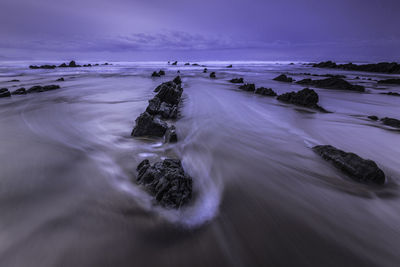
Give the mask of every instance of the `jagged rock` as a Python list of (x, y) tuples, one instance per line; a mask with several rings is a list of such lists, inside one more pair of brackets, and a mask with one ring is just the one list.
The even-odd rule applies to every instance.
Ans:
[(400, 128), (400, 120), (392, 118), (386, 117), (379, 120), (384, 124), (392, 127), (399, 128)]
[(244, 79), (242, 78), (233, 78), (235, 79), (231, 79), (230, 82), (233, 83), (244, 83)]
[(322, 62), (315, 64), (313, 64), (313, 67), (322, 68), (329, 68), (340, 69), (356, 71), (377, 72), (381, 73), (385, 73), (396, 74), (400, 73), (400, 64), (393, 62), (392, 63), (384, 62), (379, 63), (375, 64), (368, 64), (358, 65), (350, 63), (346, 64), (339, 64), (339, 65), (331, 61), (325, 61), (327, 62)]
[(333, 163), (335, 167), (336, 167), (348, 175), (353, 179), (360, 182), (371, 182), (376, 184), (381, 185), (385, 183), (385, 176), (384, 172), (380, 169), (374, 161), (370, 160), (366, 160), (353, 153), (345, 152), (334, 147), (329, 145), (322, 145), (313, 147), (313, 150), (317, 153), (323, 158)]
[(177, 85), (181, 85), (182, 82), (180, 76), (176, 76), (173, 80), (173, 82), (177, 84)]
[(271, 88), (267, 88), (262, 87), (255, 89), (255, 93), (258, 94), (266, 96), (275, 96), (277, 95), (276, 92), (274, 92)]
[(387, 92), (385, 93), (379, 93), (381, 94), (395, 96), (400, 96), (400, 94), (396, 92)]
[(233, 65), (229, 65), (225, 68), (233, 68)]
[(178, 63), (178, 61), (176, 61), (171, 64), (173, 65), (177, 65)]
[(0, 98), (6, 97), (10, 97), (11, 95), (11, 94), (7, 88), (1, 88), (0, 91)]
[(34, 65), (30, 65), (29, 68), (32, 69), (54, 69), (57, 67), (54, 65), (44, 65), (38, 66)]
[(245, 91), (254, 92), (255, 90), (255, 84), (245, 84), (241, 86), (238, 88)]
[(28, 89), (27, 92), (28, 93), (44, 92), (47, 91), (55, 90), (60, 88), (60, 86), (56, 85), (48, 85), (46, 86), (34, 86)]
[(346, 81), (340, 78), (335, 78), (333, 77), (320, 80), (318, 80), (304, 79), (295, 83), (303, 85), (314, 86), (320, 88), (328, 89), (343, 90), (348, 90), (353, 91), (364, 92), (365, 91), (365, 87), (358, 85), (353, 85)]
[(210, 74), (210, 78), (216, 78), (216, 73), (215, 72), (211, 72)]
[(183, 90), (180, 85), (174, 82), (166, 84), (167, 83), (162, 84), (160, 89), (156, 88), (157, 92), (159, 93), (155, 96), (159, 98), (161, 102), (165, 102), (168, 104), (175, 105), (179, 104)]
[(65, 63), (63, 63), (58, 66), (61, 68), (65, 68), (69, 66)]
[(70, 67), (78, 67), (78, 66), (75, 61), (70, 61), (69, 65), (67, 66)]
[(155, 197), (156, 202), (162, 206), (169, 208), (173, 208), (178, 209), (189, 201), (192, 196), (192, 178), (186, 174), (179, 159), (166, 159), (151, 165), (148, 159), (144, 159), (137, 167), (137, 182), (145, 187), (145, 188), (151, 195)]
[(135, 137), (148, 136), (159, 137), (163, 137), (168, 127), (167, 123), (161, 120), (160, 117), (151, 115), (147, 112), (143, 112), (136, 120), (136, 124), (131, 134), (131, 135)]
[(282, 74), (277, 77), (272, 80), (283, 82), (287, 82), (289, 83), (293, 82), (293, 79), (289, 77), (288, 77), (284, 74)]
[(64, 78), (60, 78), (55, 81), (65, 81)]
[(206, 68), (204, 68), (203, 71), (203, 73), (207, 73), (208, 69)]
[(160, 77), (160, 74), (155, 71), (154, 71), (151, 76), (152, 77)]
[(376, 121), (379, 119), (377, 116), (371, 115), (373, 116), (368, 116), (369, 119)]
[(278, 100), (281, 101), (293, 104), (310, 108), (317, 109), (321, 111), (326, 112), (327, 111), (318, 105), (319, 97), (317, 93), (313, 90), (308, 88), (303, 89), (303, 90), (296, 92), (285, 93), (277, 97)]
[(163, 70), (159, 70), (158, 74), (161, 76), (164, 76), (165, 75), (165, 71)]
[(13, 95), (23, 95), (27, 94), (27, 92), (25, 88), (20, 88), (16, 90), (11, 93)]
[(173, 125), (169, 127), (166, 132), (165, 137), (165, 142), (168, 143), (176, 143), (178, 141), (176, 131), (176, 129), (174, 125)]
[(377, 82), (380, 84), (395, 84), (400, 85), (400, 79), (385, 79), (387, 80), (381, 80)]

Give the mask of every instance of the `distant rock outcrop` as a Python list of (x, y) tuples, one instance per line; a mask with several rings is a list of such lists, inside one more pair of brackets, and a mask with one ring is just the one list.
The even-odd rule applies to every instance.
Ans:
[(298, 84), (317, 87), (319, 88), (330, 89), (341, 90), (345, 90), (362, 92), (366, 91), (364, 86), (357, 85), (353, 85), (350, 83), (340, 78), (331, 77), (331, 78), (322, 79), (320, 80), (304, 79), (297, 82), (296, 83)]
[(280, 76), (274, 78), (273, 80), (277, 81), (282, 82), (292, 83), (293, 81), (293, 79), (289, 77), (288, 77), (284, 74), (283, 74), (279, 75)]
[(376, 72), (379, 73), (400, 74), (400, 64), (394, 62), (390, 63), (388, 62), (384, 62), (373, 64), (369, 64), (357, 65), (352, 63), (344, 64), (337, 64), (331, 61), (324, 61), (326, 62), (322, 62), (314, 64), (313, 63), (313, 67), (320, 68), (326, 68), (339, 69), (355, 71)]
[(228, 82), (235, 83), (244, 83), (244, 79), (242, 78), (234, 78), (232, 79)]
[(374, 183), (380, 185), (385, 184), (385, 176), (384, 172), (380, 169), (374, 161), (364, 159), (353, 153), (345, 152), (334, 147), (329, 145), (322, 145), (313, 147), (313, 150), (318, 154), (324, 159), (333, 163), (334, 166), (339, 169), (345, 173), (351, 178), (357, 181), (361, 182), (370, 183)]

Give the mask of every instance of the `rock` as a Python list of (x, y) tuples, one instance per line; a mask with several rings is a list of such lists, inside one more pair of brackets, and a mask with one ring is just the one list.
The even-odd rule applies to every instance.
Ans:
[(179, 104), (183, 90), (182, 89), (179, 85), (173, 82), (171, 83), (175, 85), (173, 86), (163, 86), (158, 92), (156, 96), (157, 97), (159, 98), (161, 102), (165, 102), (168, 104), (175, 105)]
[(155, 199), (158, 204), (164, 207), (177, 209), (189, 202), (192, 196), (192, 178), (186, 174), (179, 159), (166, 159), (151, 165), (149, 161), (146, 159), (137, 166), (137, 182), (145, 187), (145, 188)]
[(190, 65), (190, 63), (186, 63), (183, 65), (188, 66)]
[(230, 82), (233, 83), (244, 83), (244, 79), (242, 78), (233, 78), (235, 79), (231, 79)]
[(176, 61), (171, 64), (173, 65), (177, 65), (178, 63), (178, 61)]
[(303, 90), (296, 92), (285, 93), (278, 96), (277, 99), (280, 101), (289, 103), (293, 104), (310, 108), (317, 109), (321, 111), (326, 112), (327, 111), (318, 105), (319, 97), (317, 93), (313, 90), (308, 88), (303, 89)]
[(313, 150), (317, 153), (323, 158), (333, 163), (335, 167), (336, 167), (348, 175), (353, 179), (357, 181), (366, 183), (371, 182), (376, 184), (381, 185), (385, 183), (385, 176), (384, 172), (380, 169), (374, 161), (370, 160), (366, 160), (353, 153), (345, 152), (334, 147), (329, 145), (321, 145), (313, 147)]
[(203, 73), (207, 73), (208, 69), (206, 68), (204, 68), (203, 71)]
[(346, 64), (339, 64), (339, 65), (331, 61), (325, 61), (327, 62), (322, 62), (315, 64), (313, 64), (313, 67), (322, 68), (327, 68), (340, 69), (356, 71), (376, 72), (380, 73), (399, 74), (400, 72), (400, 64), (393, 62), (392, 63), (384, 62), (379, 63), (375, 64), (368, 64), (358, 65), (350, 63)]
[(211, 72), (210, 74), (210, 78), (216, 78), (216, 73), (215, 72)]
[(75, 61), (70, 61), (69, 65), (67, 66), (70, 67), (78, 67), (78, 66)]
[(177, 84), (177, 85), (181, 85), (182, 82), (180, 76), (176, 76), (173, 80), (173, 82)]
[(400, 128), (400, 120), (392, 118), (386, 117), (379, 120), (384, 124), (392, 127), (399, 128)]
[(400, 96), (400, 94), (396, 92), (387, 92), (385, 93), (379, 93), (381, 94), (395, 96)]
[(167, 87), (177, 87), (178, 85), (172, 81), (167, 81), (169, 82), (165, 82), (155, 88), (154, 92), (158, 92), (162, 89), (160, 88)]
[(178, 141), (176, 131), (176, 129), (174, 125), (173, 125), (171, 126), (170, 126), (166, 132), (165, 137), (165, 142), (168, 143), (176, 143)]
[(27, 92), (25, 88), (20, 88), (16, 90), (11, 93), (13, 95), (23, 95), (27, 94)]
[(155, 71), (154, 71), (151, 76), (152, 77), (160, 77), (159, 73), (158, 73)]
[(34, 65), (30, 65), (29, 68), (32, 69), (54, 69), (57, 67), (54, 65), (44, 65), (38, 66)]
[(245, 91), (254, 92), (255, 90), (255, 84), (245, 84), (241, 86), (238, 88)]
[(60, 88), (60, 86), (56, 85), (48, 85), (46, 86), (34, 86), (28, 89), (27, 92), (28, 93), (44, 92), (47, 91), (55, 90)]
[(199, 66), (199, 64), (195, 63), (193, 63), (192, 66)]
[(381, 80), (377, 82), (380, 84), (395, 84), (400, 85), (400, 79), (385, 79), (387, 80)]
[(229, 65), (225, 68), (233, 68), (233, 65)]
[(178, 70), (177, 73), (180, 74), (180, 70)]
[(268, 88), (260, 87), (255, 90), (256, 95), (257, 94), (258, 94), (266, 96), (275, 96), (277, 95), (276, 92), (275, 92), (270, 88)]
[(20, 80), (16, 79), (14, 79), (9, 81), (7, 82), (20, 82)]
[(163, 137), (168, 127), (167, 123), (163, 121), (157, 116), (153, 116), (148, 113), (149, 112), (144, 112), (135, 120), (136, 124), (131, 134), (131, 136), (138, 137), (144, 136), (157, 137)]
[(6, 97), (10, 97), (11, 95), (11, 94), (8, 90), (7, 88), (1, 88), (0, 91), (0, 98)]
[(59, 65), (60, 68), (65, 68), (69, 66), (65, 63), (61, 63), (63, 64)]
[(60, 78), (55, 81), (65, 81), (64, 78)]
[(314, 86), (320, 88), (328, 89), (343, 90), (348, 90), (353, 91), (364, 92), (365, 91), (365, 87), (358, 85), (353, 85), (346, 81), (340, 78), (335, 78), (333, 77), (320, 80), (318, 80), (304, 79), (295, 83), (303, 85)]
[(146, 107), (146, 112), (147, 112), (152, 115), (160, 115), (165, 119), (176, 119), (178, 114), (178, 109), (177, 105), (173, 105), (160, 101), (159, 97), (154, 97), (153, 99), (149, 100), (149, 104), (147, 108)]
[(293, 79), (289, 77), (288, 77), (284, 74), (282, 74), (277, 77), (272, 80), (283, 82), (287, 82), (289, 83), (293, 82)]
[(377, 116), (371, 115), (373, 116), (368, 116), (369, 119), (376, 121), (379, 119)]
[(159, 70), (158, 74), (161, 76), (164, 76), (165, 75), (165, 71), (163, 70)]

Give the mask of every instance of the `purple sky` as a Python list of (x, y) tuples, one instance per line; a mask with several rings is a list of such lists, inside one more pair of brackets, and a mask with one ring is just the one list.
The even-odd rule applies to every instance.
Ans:
[(176, 58), (182, 60), (314, 60), (319, 59), (354, 60), (385, 60), (400, 61), (400, 0), (338, 0), (334, 1), (314, 0), (206, 0), (199, 1), (179, 0), (112, 0), (0, 0), (0, 59), (71, 59), (69, 58), (108, 60), (164, 60)]

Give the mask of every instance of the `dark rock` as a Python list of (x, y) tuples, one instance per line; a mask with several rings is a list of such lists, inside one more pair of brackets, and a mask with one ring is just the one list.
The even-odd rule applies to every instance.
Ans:
[(199, 64), (195, 63), (193, 63), (192, 66), (199, 66)]
[(242, 78), (233, 78), (235, 79), (231, 79), (230, 82), (233, 83), (244, 83), (244, 79)]
[(67, 66), (70, 67), (78, 67), (78, 66), (75, 61), (70, 61), (69, 65)]
[(157, 116), (153, 116), (148, 113), (149, 112), (144, 112), (135, 120), (136, 124), (131, 134), (132, 136), (137, 137), (144, 136), (159, 137), (163, 137), (168, 127), (167, 123), (163, 121)]
[(11, 95), (11, 94), (8, 90), (7, 88), (1, 88), (0, 91), (0, 98), (6, 97), (10, 97)]
[(180, 74), (180, 70), (178, 70), (177, 73)]
[(277, 95), (276, 92), (275, 92), (270, 88), (268, 88), (260, 87), (255, 90), (256, 95), (257, 94), (258, 94), (266, 96), (275, 96)]
[(207, 73), (208, 69), (206, 68), (204, 68), (203, 73)]
[(189, 201), (192, 196), (192, 178), (186, 174), (179, 159), (166, 159), (151, 165), (149, 161), (146, 159), (137, 166), (138, 175), (137, 176), (137, 182), (145, 187), (145, 188), (151, 195), (155, 197), (156, 202), (162, 206), (169, 208), (173, 208), (178, 209)]
[(289, 83), (293, 82), (293, 79), (289, 77), (288, 77), (284, 74), (282, 74), (277, 77), (272, 80), (283, 82), (287, 82)]
[(60, 88), (60, 86), (56, 85), (48, 85), (46, 86), (34, 86), (28, 89), (27, 92), (28, 93), (44, 92), (47, 91), (55, 90)]
[(54, 69), (57, 67), (54, 65), (42, 65), (40, 66), (32, 65), (28, 67), (31, 69)]
[(399, 74), (400, 72), (400, 64), (393, 62), (392, 63), (384, 62), (379, 63), (375, 64), (368, 64), (358, 65), (350, 63), (346, 64), (337, 64), (331, 61), (325, 61), (327, 62), (322, 62), (315, 64), (313, 64), (313, 67), (322, 68), (345, 69), (344, 70), (375, 72), (382, 73)]
[(396, 92), (387, 92), (385, 93), (379, 93), (381, 94), (395, 96), (400, 96), (400, 94)]
[(255, 84), (245, 84), (241, 86), (238, 88), (245, 91), (254, 92), (255, 90)]
[(154, 97), (153, 99), (149, 100), (149, 104), (147, 108), (146, 107), (146, 112), (147, 112), (152, 115), (160, 115), (165, 119), (176, 119), (178, 114), (178, 109), (177, 105), (172, 105), (161, 101), (158, 97)]
[(110, 64), (106, 62), (107, 63), (102, 64), (107, 66), (108, 65), (112, 65)]
[(20, 88), (16, 90), (11, 93), (13, 95), (23, 95), (27, 94), (27, 93), (25, 88)]
[(173, 125), (171, 126), (170, 126), (166, 132), (165, 137), (165, 142), (168, 143), (176, 143), (178, 141), (176, 131), (176, 129), (174, 125)]
[(215, 72), (211, 72), (210, 74), (210, 78), (216, 78), (216, 73)]
[(190, 65), (190, 63), (186, 63), (183, 65), (188, 66)]
[(152, 77), (160, 77), (159, 73), (158, 73), (155, 71), (154, 71), (151, 76)]
[(376, 121), (379, 119), (377, 116), (373, 115), (372, 116), (368, 116), (369, 119)]
[(276, 98), (280, 101), (289, 103), (293, 104), (310, 108), (318, 109), (318, 110), (326, 112), (323, 108), (318, 105), (319, 97), (317, 93), (313, 90), (308, 88), (306, 88), (302, 90), (297, 92), (284, 93)]
[(326, 160), (331, 161), (334, 165), (336, 167), (348, 175), (353, 179), (360, 182), (370, 182), (381, 185), (385, 183), (385, 176), (384, 172), (380, 169), (374, 161), (370, 160), (366, 160), (353, 153), (345, 152), (334, 147), (329, 145), (313, 146), (313, 150)]
[(333, 78), (328, 78), (320, 80), (319, 80), (304, 79), (295, 83), (303, 85), (314, 86), (320, 88), (330, 89), (341, 90), (348, 90), (353, 91), (364, 92), (365, 90), (366, 89), (362, 86), (358, 85), (353, 85), (346, 81), (340, 78), (335, 78), (331, 77)]
[(177, 85), (181, 85), (182, 82), (180, 76), (176, 76), (173, 80), (173, 82), (177, 84)]
[(225, 68), (233, 68), (233, 65), (229, 65)]
[(380, 84), (395, 84), (400, 85), (400, 79), (385, 79), (387, 80), (381, 80), (377, 82)]
[(164, 76), (165, 75), (165, 71), (163, 70), (159, 70), (158, 74), (161, 76)]
[(55, 81), (65, 81), (64, 78), (60, 78)]
[(165, 102), (168, 104), (175, 105), (179, 104), (183, 90), (182, 89), (179, 85), (173, 82), (171, 83), (175, 85), (173, 86), (162, 86), (158, 92), (156, 96), (157, 97), (159, 98), (161, 102)]
[(14, 79), (9, 81), (7, 82), (20, 82), (20, 80)]
[(63, 64), (59, 65), (60, 68), (65, 68), (69, 66), (65, 63), (61, 63)]
[(178, 63), (178, 61), (176, 61), (171, 64), (173, 65), (177, 65)]
[(392, 118), (386, 117), (384, 118), (383, 118), (379, 121), (382, 121), (383, 124), (393, 127), (398, 128), (400, 128), (400, 120)]

